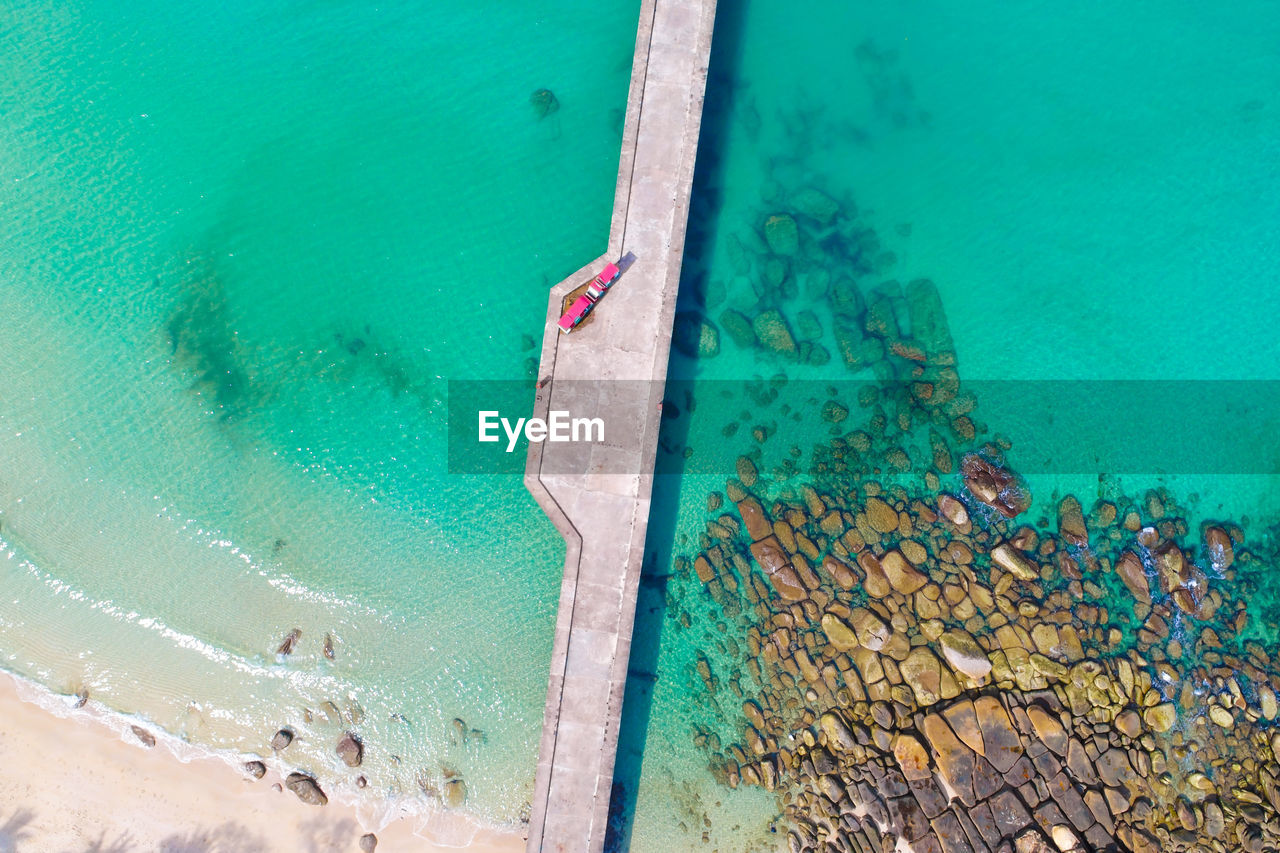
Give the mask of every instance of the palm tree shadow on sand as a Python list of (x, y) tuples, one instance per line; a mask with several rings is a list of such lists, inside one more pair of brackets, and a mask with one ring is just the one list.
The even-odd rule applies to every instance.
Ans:
[(126, 833), (113, 840), (107, 841), (105, 830), (96, 842), (91, 842), (81, 853), (131, 853), (135, 848), (129, 835)]
[(19, 845), (29, 834), (27, 827), (34, 817), (34, 813), (28, 810), (20, 808), (14, 811), (0, 826), (0, 853), (16, 853), (20, 849)]

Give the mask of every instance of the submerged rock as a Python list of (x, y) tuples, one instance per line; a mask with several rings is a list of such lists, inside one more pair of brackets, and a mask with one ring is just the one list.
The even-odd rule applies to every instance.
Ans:
[(765, 238), (771, 251), (778, 255), (785, 256), (795, 255), (799, 249), (799, 232), (795, 220), (787, 214), (776, 214), (767, 218), (764, 225)]
[(756, 316), (752, 323), (754, 334), (764, 348), (772, 352), (784, 355), (794, 355), (797, 351), (796, 343), (786, 320), (780, 312), (775, 309), (770, 309)]
[(534, 109), (536, 114), (539, 119), (545, 118), (555, 113), (560, 108), (560, 104), (554, 93), (549, 89), (543, 88), (535, 91), (530, 97), (530, 102)]
[(678, 312), (675, 318), (672, 335), (672, 341), (677, 351), (689, 358), (710, 358), (720, 354), (719, 329), (698, 314), (691, 312)]
[(822, 225), (829, 225), (839, 211), (839, 206), (837, 202), (819, 190), (810, 187), (801, 190), (793, 195), (791, 201), (796, 211), (815, 220)]
[(453, 809), (461, 807), (465, 802), (467, 794), (467, 790), (465, 782), (459, 778), (453, 778), (445, 781), (443, 788), (443, 801), (446, 807)]
[(758, 341), (751, 322), (745, 315), (738, 311), (732, 309), (728, 309), (720, 314), (719, 321), (725, 331), (739, 348), (746, 349), (754, 347)]

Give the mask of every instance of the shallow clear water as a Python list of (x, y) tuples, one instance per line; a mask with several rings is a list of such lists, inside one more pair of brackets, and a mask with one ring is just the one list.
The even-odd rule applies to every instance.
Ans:
[[(707, 497), (734, 475), (736, 457), (754, 448), (752, 425), (773, 427), (757, 461), (762, 472), (829, 435), (818, 409), (828, 396), (851, 398), (874, 374), (847, 371), (833, 335), (827, 281), (851, 275), (866, 294), (880, 281), (928, 278), (937, 284), (963, 379), (1023, 382), (998, 394), (972, 382), (981, 424), (1013, 441), (1012, 465), (1024, 464), (1038, 505), (1051, 518), (1057, 495), (1073, 491), (1085, 502), (1165, 485), (1179, 499), (1193, 528), (1203, 518), (1247, 519), (1250, 540), (1267, 545), (1280, 513), (1280, 482), (1263, 424), (1275, 424), (1275, 386), (1262, 382), (1224, 405), (1201, 380), (1276, 380), (1278, 342), (1269, 329), (1280, 305), (1276, 283), (1280, 134), (1278, 23), (1272, 3), (1254, 2), (1222, 9), (1153, 2), (1118, 9), (1112, 5), (819, 3), (804, 8), (759, 1), (719, 9), (679, 310), (719, 325), (720, 353), (697, 361), (674, 351), (668, 379), (687, 381), (667, 396), (682, 412), (664, 423), (663, 441), (685, 473), (658, 479), (650, 531), (650, 570), (642, 591), (633, 673), (618, 768), (615, 807), (634, 818), (624, 836), (635, 850), (773, 848), (771, 795), (718, 786), (705, 766), (710, 747), (693, 745), (714, 730), (726, 745), (741, 734), (740, 700), (725, 692), (709, 705), (694, 666), (701, 651), (723, 677), (731, 640), (697, 580), (671, 573), (675, 556), (694, 554), (708, 514)], [(839, 202), (842, 214), (830, 228), (806, 223), (803, 273), (770, 287), (763, 223), (811, 186)], [(797, 333), (806, 309), (822, 329), (810, 337), (832, 355), (826, 365), (803, 365), (734, 343), (721, 317), (730, 307), (750, 316), (769, 306), (779, 307)], [(1154, 428), (1128, 416), (1115, 386), (1080, 383), (1066, 400), (1045, 380), (1161, 379), (1186, 401)], [(1083, 467), (1103, 437), (1156, 448), (1162, 464), (1106, 461)], [(1193, 448), (1230, 444), (1238, 429), (1253, 434), (1260, 449), (1201, 464)], [(1118, 408), (1085, 431), (1065, 415), (1097, 400)], [(1279, 611), (1272, 590), (1256, 599), (1272, 634)], [(761, 381), (780, 374), (791, 380), (771, 398)]]
[[(449, 476), (444, 469), (446, 379), (524, 378), (543, 322), (547, 287), (598, 253), (606, 241), (634, 35), (635, 4), (594, 5), (570, 0), (527, 8), (501, 4), (242, 3), (197, 9), (156, 2), (19, 2), (0, 11), (0, 302), (4, 307), (0, 399), (0, 664), (62, 693), (83, 687), (109, 707), (137, 714), (198, 745), (261, 752), (277, 726), (292, 725), (300, 736), (286, 758), (319, 773), (330, 792), (354, 793), (355, 772), (341, 768), (332, 746), (347, 727), (365, 739), (366, 798), (391, 793), (418, 798), (456, 771), (468, 782), (468, 812), (495, 822), (517, 821), (531, 792), (563, 546), (516, 478)], [(541, 118), (530, 96), (546, 86), (560, 109)], [(292, 656), (274, 654), (292, 628), (302, 632)]]

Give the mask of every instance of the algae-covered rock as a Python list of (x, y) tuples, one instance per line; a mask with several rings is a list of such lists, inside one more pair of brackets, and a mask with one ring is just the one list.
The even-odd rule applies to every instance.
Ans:
[(764, 226), (765, 238), (771, 251), (778, 255), (788, 256), (795, 255), (799, 249), (799, 234), (797, 225), (794, 219), (786, 214), (775, 214), (767, 218)]
[(560, 105), (558, 100), (552, 91), (546, 88), (542, 88), (535, 91), (530, 97), (530, 102), (533, 107), (538, 118), (545, 118), (559, 110)]
[(796, 343), (786, 320), (780, 312), (775, 309), (770, 309), (756, 316), (752, 323), (755, 335), (765, 349), (779, 354), (794, 355), (797, 351)]
[(853, 630), (835, 614), (827, 613), (822, 616), (821, 626), (831, 645), (837, 650), (846, 651), (854, 648), (858, 645), (858, 641)]
[(938, 640), (945, 659), (955, 670), (975, 680), (985, 678), (991, 671), (992, 665), (986, 653), (969, 633), (959, 629), (953, 629), (941, 635)]
[(848, 408), (835, 400), (828, 400), (822, 405), (821, 416), (823, 421), (828, 423), (837, 424), (843, 422), (847, 417), (849, 413)]
[(751, 348), (758, 342), (751, 322), (745, 315), (738, 311), (731, 309), (726, 309), (719, 317), (720, 325), (739, 348)]

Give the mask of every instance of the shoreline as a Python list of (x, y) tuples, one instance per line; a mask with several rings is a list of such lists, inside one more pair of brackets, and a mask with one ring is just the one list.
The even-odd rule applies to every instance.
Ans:
[[(91, 701), (84, 709), (58, 708), (58, 695), (18, 675), (0, 669), (0, 763), (0, 844), (18, 851), (53, 850), (71, 853), (92, 849), (131, 851), (220, 849), (228, 844), (247, 853), (357, 851), (362, 834), (375, 832), (378, 852), (466, 850), (482, 853), (516, 853), (526, 846), (520, 832), (484, 828), (462, 815), (411, 812), (400, 806), (400, 814), (376, 814), (369, 805), (344, 802), (336, 795), (323, 807), (305, 805), (287, 790), (275, 791), (272, 784), (283, 782), (278, 761), (267, 761), (267, 776), (255, 781), (237, 767), (241, 760), (196, 747), (148, 727), (156, 737), (155, 747), (144, 747), (129, 730), (138, 721)], [(384, 801), (381, 808), (389, 813), (396, 804)]]

